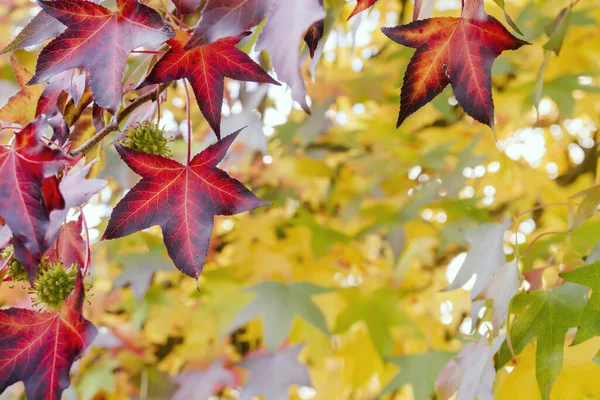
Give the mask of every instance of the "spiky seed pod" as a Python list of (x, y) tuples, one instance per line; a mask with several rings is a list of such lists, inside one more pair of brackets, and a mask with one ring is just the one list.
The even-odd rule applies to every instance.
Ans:
[(167, 145), (172, 141), (172, 138), (165, 137), (165, 132), (152, 122), (148, 122), (143, 124), (138, 123), (136, 127), (128, 129), (125, 133), (127, 138), (123, 141), (123, 145), (134, 150), (155, 154), (167, 157), (171, 157), (171, 152)]
[(25, 282), (28, 281), (28, 276), (22, 265), (16, 259), (14, 256), (14, 249), (12, 245), (10, 245), (3, 249), (1, 256), (3, 261), (5, 261), (11, 258), (9, 262), (10, 267), (8, 271), (7, 275), (12, 277), (13, 281), (21, 281)]
[(36, 280), (34, 290), (34, 304), (39, 305), (43, 305), (49, 308), (55, 309), (59, 309), (62, 305), (64, 301), (73, 290), (75, 286), (78, 265), (74, 264), (69, 268), (65, 269), (61, 262), (50, 262), (45, 259), (43, 259), (38, 270), (38, 274)]

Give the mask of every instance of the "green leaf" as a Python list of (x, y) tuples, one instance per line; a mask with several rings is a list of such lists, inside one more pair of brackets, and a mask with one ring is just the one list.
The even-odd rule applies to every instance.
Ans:
[(582, 313), (577, 332), (572, 344), (575, 345), (583, 342), (595, 336), (600, 335), (600, 261), (559, 275), (567, 281), (578, 284), (583, 285), (592, 289), (592, 294), (585, 306)]
[(361, 292), (359, 288), (349, 288), (340, 293), (346, 302), (346, 308), (338, 315), (333, 332), (337, 334), (345, 332), (358, 321), (364, 321), (370, 336), (375, 347), (380, 354), (384, 355), (389, 353), (392, 347), (393, 341), (390, 331), (391, 327), (401, 325), (408, 326), (412, 328), (415, 335), (419, 337), (423, 335), (417, 325), (407, 316), (400, 311), (397, 306), (398, 296), (392, 289), (384, 287), (372, 293), (366, 295)]
[(307, 282), (295, 283), (289, 285), (279, 282), (265, 282), (246, 289), (258, 295), (236, 316), (228, 332), (232, 332), (246, 324), (260, 314), (264, 314), (263, 333), (267, 349), (272, 352), (277, 351), (289, 334), (295, 315), (301, 316), (304, 320), (328, 335), (329, 331), (323, 314), (317, 306), (312, 302), (311, 297), (328, 292), (330, 289), (315, 285)]
[(388, 360), (397, 365), (401, 369), (398, 373), (383, 389), (381, 395), (384, 395), (399, 389), (408, 384), (412, 384), (414, 400), (424, 400), (429, 398), (433, 394), (435, 381), (439, 373), (449, 360), (453, 357), (454, 353), (441, 351), (433, 351), (428, 353), (409, 355), (398, 357), (392, 357)]
[(322, 256), (327, 254), (335, 243), (345, 243), (349, 241), (349, 237), (338, 231), (322, 226), (316, 219), (314, 215), (304, 210), (299, 210), (297, 214), (290, 222), (291, 225), (296, 226), (305, 226), (312, 232), (311, 241), (312, 247), (316, 255)]
[(519, 29), (517, 25), (505, 10), (505, 1), (503, 0), (494, 0), (495, 3), (503, 10), (506, 22), (508, 23), (510, 27), (522, 36), (523, 34), (521, 30)]
[(116, 360), (107, 360), (101, 363), (97, 363), (84, 374), (77, 386), (82, 400), (92, 400), (100, 390), (107, 394), (114, 393), (116, 389), (115, 376), (114, 370), (120, 363)]
[(562, 47), (566, 33), (570, 24), (571, 12), (571, 6), (562, 9), (555, 19), (551, 23), (545, 27), (545, 33), (549, 36), (549, 40), (545, 43), (543, 47), (545, 50), (552, 51), (558, 56)]
[[(571, 283), (567, 283), (558, 287), (545, 292), (520, 293), (512, 299), (510, 312), (517, 317), (511, 325), (510, 338), (515, 354), (519, 354), (533, 338), (537, 338), (536, 359), (536, 376), (543, 400), (549, 399), (552, 387), (562, 369), (565, 335), (570, 328), (577, 326), (586, 301), (585, 296), (588, 291), (585, 287)], [(497, 367), (504, 365), (512, 357), (506, 342), (500, 351)]]
[(576, 211), (573, 221), (571, 225), (571, 230), (579, 226), (594, 215), (598, 206), (600, 205), (600, 184), (587, 189), (573, 196), (573, 198), (578, 198), (583, 197), (582, 201), (579, 205)]

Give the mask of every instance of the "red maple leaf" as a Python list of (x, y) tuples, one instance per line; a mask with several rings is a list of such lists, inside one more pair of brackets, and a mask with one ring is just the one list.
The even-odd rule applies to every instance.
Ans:
[(70, 221), (62, 225), (60, 232), (53, 248), (48, 249), (46, 253), (50, 261), (59, 261), (67, 268), (76, 263), (79, 268), (83, 268), (86, 263), (86, 257), (89, 264), (90, 260), (91, 262), (86, 242), (82, 236), (83, 226), (83, 216), (81, 213), (76, 221)]
[(158, 224), (162, 229), (164, 242), (169, 255), (177, 268), (190, 277), (197, 278), (202, 270), (209, 245), (214, 215), (232, 215), (260, 207), (271, 203), (259, 199), (238, 181), (230, 177), (217, 166), (240, 131), (237, 131), (205, 149), (191, 160), (189, 165), (185, 166), (174, 160), (152, 154), (136, 151), (117, 144), (117, 151), (130, 168), (143, 178), (115, 206), (102, 239), (115, 239)]
[(348, 18), (348, 20), (357, 14), (361, 12), (366, 10), (374, 5), (377, 1), (378, 0), (357, 0), (357, 4), (351, 13)]
[[(310, 26), (304, 36), (304, 40), (308, 47), (310, 53), (310, 57), (313, 58), (319, 42), (322, 38), (324, 33), (324, 19), (320, 19), (322, 20), (317, 21)], [(323, 1), (319, 0), (319, 4), (323, 7)]]
[(382, 28), (383, 33), (391, 39), (400, 44), (417, 49), (407, 67), (401, 92), (401, 103), (397, 127), (408, 117), (443, 91), (447, 85), (451, 83), (456, 99), (468, 115), (493, 128), (494, 124), (494, 110), (491, 83), (491, 69), (494, 59), (506, 50), (515, 50), (528, 43), (515, 37), (496, 19), (486, 14), (483, 8), (482, 0), (472, 0), (464, 7), (460, 18), (446, 17), (434, 18), (415, 21), (409, 24), (390, 28)]
[(93, 324), (85, 319), (82, 314), (82, 305), (84, 297), (83, 280), (79, 271), (75, 288), (59, 310), (55, 312), (38, 312), (26, 309), (12, 308), (0, 311), (0, 393), (9, 386), (19, 381), (24, 381), (27, 399), (59, 400), (63, 391), (70, 383), (69, 371), (74, 361), (78, 359), (95, 337), (96, 329)]
[(14, 234), (13, 241), (16, 257), (28, 272), (31, 278), (35, 278), (35, 270), (41, 256), (53, 243), (56, 236), (48, 238), (46, 236), (50, 226), (50, 212), (65, 207), (65, 203), (58, 186), (58, 181), (54, 175), (63, 167), (72, 164), (77, 160), (70, 158), (63, 150), (51, 148), (39, 140), (46, 129), (47, 124), (42, 116), (33, 121), (15, 134), (14, 144), (9, 147), (0, 146), (0, 210), (0, 214)]
[(138, 89), (153, 84), (168, 82), (179, 79), (185, 78), (190, 82), (199, 107), (214, 132), (220, 139), (220, 126), (224, 87), (224, 81), (226, 77), (244, 81), (279, 84), (271, 77), (245, 53), (235, 47), (244, 35), (221, 39), (213, 43), (188, 50), (183, 49), (190, 35), (182, 31), (178, 31), (175, 37), (167, 41), (171, 48), (154, 66), (147, 78), (140, 85)]
[(67, 26), (66, 30), (48, 44), (40, 53), (35, 74), (28, 84), (35, 84), (46, 80), (63, 71), (79, 67), (86, 68), (89, 72), (90, 85), (97, 104), (113, 113), (119, 108), (122, 98), (122, 77), (127, 57), (132, 50), (141, 46), (158, 46), (174, 35), (156, 11), (134, 0), (117, 0), (118, 11), (113, 12), (90, 1), (80, 0), (56, 0), (52, 1), (40, 0), (39, 3), (45, 12)]

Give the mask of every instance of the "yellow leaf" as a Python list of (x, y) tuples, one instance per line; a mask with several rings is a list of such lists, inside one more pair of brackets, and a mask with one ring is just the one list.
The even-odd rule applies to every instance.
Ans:
[[(600, 337), (596, 337), (579, 345), (571, 347), (565, 346), (564, 364), (560, 374), (552, 390), (550, 400), (576, 399), (600, 399), (600, 367), (591, 360), (600, 348)], [(541, 394), (539, 390), (535, 376), (535, 346), (532, 341), (517, 357), (517, 363), (513, 370), (509, 373), (506, 368), (502, 368), (498, 373), (494, 387), (495, 400), (534, 400), (541, 399)]]

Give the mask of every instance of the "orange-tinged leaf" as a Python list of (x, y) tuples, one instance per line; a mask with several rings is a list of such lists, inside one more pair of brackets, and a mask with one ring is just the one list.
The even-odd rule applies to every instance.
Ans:
[(352, 12), (351, 13), (348, 18), (348, 20), (359, 13), (366, 10), (374, 5), (377, 1), (378, 0), (358, 0), (356, 5)]
[(484, 12), (477, 0), (467, 3), (460, 18), (444, 17), (415, 21), (409, 24), (390, 28), (382, 28), (383, 33), (391, 39), (400, 44), (417, 49), (407, 67), (402, 88), (400, 109), (397, 127), (408, 117), (441, 93), (447, 85), (451, 84), (457, 101), (462, 106), (466, 113), (478, 121), (494, 128), (494, 110), (491, 85), (491, 69), (494, 59), (506, 50), (515, 50), (528, 43), (515, 37), (498, 21)]

